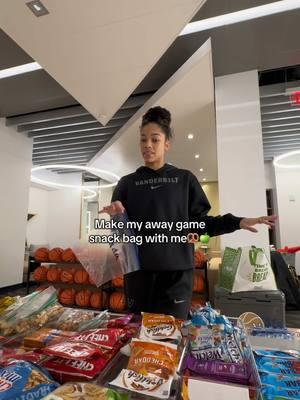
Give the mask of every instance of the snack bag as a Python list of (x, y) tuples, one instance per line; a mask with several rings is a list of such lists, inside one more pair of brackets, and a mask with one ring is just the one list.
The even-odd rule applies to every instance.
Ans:
[(95, 355), (101, 355), (102, 353), (99, 347), (95, 345), (90, 343), (86, 343), (82, 341), (68, 340), (70, 341), (65, 341), (60, 343), (49, 346), (43, 349), (43, 353), (47, 355), (52, 356), (75, 360), (79, 360), (89, 358)]
[(118, 394), (116, 391), (93, 384), (87, 383), (67, 383), (57, 389), (52, 393), (42, 400), (83, 400), (81, 399), (88, 400), (128, 400), (128, 395), (124, 394)]
[(178, 328), (174, 317), (169, 315), (159, 314), (146, 313), (142, 313), (142, 326), (141, 328), (140, 339), (152, 339), (156, 340), (169, 339), (181, 339), (181, 333)]
[(89, 381), (94, 379), (103, 369), (106, 365), (110, 358), (106, 355), (104, 356), (100, 356), (78, 360), (59, 358), (57, 357), (51, 358), (43, 362), (43, 367), (47, 369), (51, 374), (58, 382), (63, 383), (67, 382), (71, 380)]
[(42, 328), (25, 337), (24, 338), (24, 346), (31, 348), (42, 348), (46, 346), (58, 343), (76, 335), (76, 332), (63, 331), (49, 328)]
[(263, 248), (257, 248), (254, 246), (234, 249), (227, 247), (225, 249), (220, 269), (219, 282), (219, 286), (224, 288), (234, 293), (236, 292), (262, 290), (277, 290), (274, 274), (269, 261)]
[(123, 369), (119, 375), (111, 384), (132, 391), (145, 395), (166, 399), (169, 397), (178, 357), (177, 346), (170, 343), (164, 343), (150, 340), (146, 341), (133, 339), (131, 345), (131, 355), (128, 364), (127, 369)]
[[(127, 213), (125, 212), (122, 214), (117, 214), (111, 217), (111, 221), (106, 221), (105, 219), (99, 220), (95, 230), (90, 232), (89, 241), (81, 240), (73, 249), (76, 256), (86, 270), (97, 287), (115, 278), (140, 269), (140, 264), (139, 260), (137, 244), (132, 241), (126, 244), (122, 238), (125, 236), (132, 238), (136, 235), (127, 225), (128, 219)], [(111, 229), (106, 228), (107, 224), (113, 227)], [(110, 239), (112, 237), (115, 239), (112, 243)]]
[(87, 343), (91, 343), (102, 348), (111, 349), (117, 346), (122, 344), (122, 340), (126, 339), (126, 334), (124, 330), (115, 328), (105, 329), (95, 329), (87, 331), (82, 332), (79, 334), (74, 336), (73, 340), (78, 341), (86, 342)]
[(48, 374), (46, 371), (28, 362), (22, 361), (14, 361), (4, 368), (0, 369), (0, 400), (15, 400), (40, 399), (52, 392), (58, 385)]
[(80, 331), (81, 326), (85, 325), (87, 322), (91, 322), (96, 316), (97, 314), (93, 311), (80, 310), (76, 309), (67, 308), (55, 323), (56, 324), (50, 325), (57, 329), (65, 331)]

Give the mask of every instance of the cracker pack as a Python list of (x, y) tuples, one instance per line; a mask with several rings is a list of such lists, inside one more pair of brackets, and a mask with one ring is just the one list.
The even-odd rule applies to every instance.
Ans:
[(142, 326), (141, 328), (140, 339), (151, 339), (155, 340), (172, 339), (181, 339), (181, 333), (177, 325), (174, 317), (169, 315), (159, 314), (146, 313), (142, 313)]
[(131, 355), (126, 369), (123, 369), (119, 375), (111, 384), (135, 392), (163, 399), (167, 399), (169, 397), (177, 363), (178, 354), (176, 344), (159, 342), (150, 340), (146, 341), (133, 339), (131, 345)]

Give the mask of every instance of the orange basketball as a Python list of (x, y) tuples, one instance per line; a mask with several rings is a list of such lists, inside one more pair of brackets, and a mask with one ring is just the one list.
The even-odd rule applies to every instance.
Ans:
[(80, 269), (76, 271), (74, 275), (74, 279), (75, 283), (80, 284), (88, 284), (89, 282), (89, 277), (87, 272), (83, 269)]
[(75, 290), (71, 288), (67, 288), (65, 289), (61, 289), (59, 292), (58, 298), (62, 305), (72, 305), (74, 304), (75, 294)]
[(118, 288), (120, 288), (124, 286), (124, 280), (123, 276), (119, 277), (118, 277), (112, 280), (112, 286)]
[(194, 264), (195, 268), (202, 268), (204, 264), (205, 260), (205, 256), (203, 252), (200, 250), (196, 250), (194, 253)]
[(193, 307), (200, 306), (205, 306), (205, 300), (201, 298), (193, 297), (191, 302), (191, 306)]
[(193, 292), (200, 292), (200, 293), (204, 291), (204, 280), (201, 274), (194, 274), (194, 281), (193, 288)]
[(52, 262), (61, 262), (62, 260), (63, 249), (57, 247), (52, 249), (49, 252), (49, 260)]
[(73, 268), (64, 268), (61, 273), (61, 274), (60, 278), (61, 282), (66, 283), (70, 283), (70, 284), (74, 282), (74, 272), (75, 272)]
[(59, 282), (60, 280), (61, 270), (59, 268), (55, 267), (50, 267), (47, 272), (47, 280), (51, 282)]
[(124, 293), (120, 292), (113, 292), (110, 296), (109, 305), (112, 310), (117, 311), (122, 311), (125, 309), (126, 305), (125, 297)]
[(89, 274), (89, 284), (94, 285), (96, 285), (95, 282)]
[(34, 280), (39, 281), (46, 281), (47, 279), (47, 274), (48, 270), (47, 268), (43, 266), (40, 266), (34, 270), (34, 275), (33, 273)]
[(49, 261), (49, 249), (42, 247), (40, 248), (38, 248), (34, 253), (34, 257), (36, 261), (41, 262), (45, 262)]
[(62, 261), (67, 262), (73, 263), (76, 262), (76, 257), (71, 248), (68, 248), (64, 250), (62, 254)]
[(85, 290), (78, 291), (75, 296), (75, 302), (78, 306), (85, 307), (89, 306), (90, 305), (90, 301), (91, 293), (88, 289), (83, 289)]
[(98, 292), (93, 292), (90, 297), (90, 303), (91, 307), (98, 309), (100, 309), (102, 307), (101, 294)]

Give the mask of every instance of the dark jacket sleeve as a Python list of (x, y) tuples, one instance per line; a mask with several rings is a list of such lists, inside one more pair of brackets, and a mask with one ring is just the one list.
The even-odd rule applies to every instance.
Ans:
[(229, 213), (222, 216), (206, 216), (211, 207), (207, 198), (203, 190), (196, 177), (192, 174), (191, 174), (189, 186), (189, 215), (190, 221), (198, 221), (205, 222), (205, 228), (197, 232), (200, 234), (207, 233), (211, 236), (216, 236), (221, 235), (226, 233), (230, 233), (240, 229), (240, 225), (241, 217), (237, 217)]
[(120, 201), (123, 205), (126, 210), (127, 210), (127, 185), (126, 181), (123, 176), (119, 181), (113, 192), (111, 200), (111, 202), (116, 201)]

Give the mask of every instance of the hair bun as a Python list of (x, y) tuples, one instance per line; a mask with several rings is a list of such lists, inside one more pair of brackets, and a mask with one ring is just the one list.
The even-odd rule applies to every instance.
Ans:
[(155, 107), (151, 108), (144, 114), (142, 121), (142, 126), (143, 124), (152, 122), (161, 125), (165, 126), (166, 128), (170, 128), (171, 120), (171, 113), (166, 109), (162, 107), (158, 106)]

